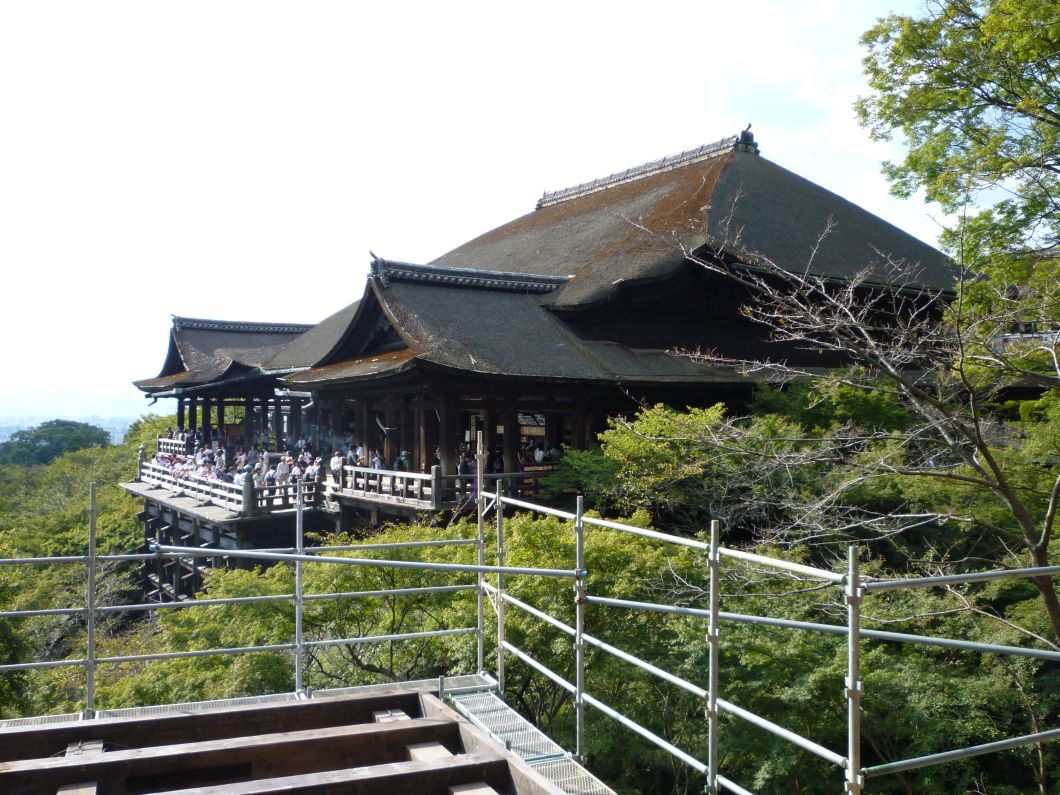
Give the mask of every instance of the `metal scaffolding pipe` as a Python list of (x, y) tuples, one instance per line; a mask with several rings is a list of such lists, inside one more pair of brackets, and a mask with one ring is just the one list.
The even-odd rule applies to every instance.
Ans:
[(861, 586), (869, 593), (884, 592), (904, 588), (932, 587), (942, 585), (962, 584), (1012, 578), (1028, 578), (1060, 575), (1060, 566), (1046, 566), (1015, 569), (1007, 569), (984, 572), (894, 580), (877, 580), (865, 583)]
[(588, 524), (665, 542), (707, 551), (708, 545), (696, 539), (668, 534), (653, 530), (586, 516), (583, 521)]
[[(303, 631), (303, 614), (304, 604), (303, 581), (303, 560), (295, 562), (295, 596), (294, 600), (295, 616), (295, 691), (299, 693), (304, 692), (303, 683), (304, 654), (305, 650)], [(304, 505), (302, 480), (298, 479), (296, 487), (296, 551), (299, 556), (303, 556), (304, 536)]]
[(524, 501), (509, 497), (502, 497), (502, 504), (521, 508), (543, 514), (555, 516), (562, 519), (573, 521), (576, 517), (572, 513)]
[[(317, 557), (306, 555), (261, 552), (249, 550), (232, 550), (222, 553), (228, 557), (295, 562), (300, 559), (306, 562), (322, 562), (346, 565), (360, 565), (381, 568), (401, 568), (421, 570), (466, 573), (497, 573), (498, 567), (493, 566), (479, 566), (467, 564), (451, 564), (375, 559), (348, 558), (325, 556)], [(154, 548), (159, 556), (184, 557), (216, 557), (220, 554), (218, 550), (203, 550), (157, 544)], [(548, 576), (574, 578), (577, 573), (571, 570), (505, 567), (503, 573), (513, 575)]]
[(471, 634), (475, 632), (476, 627), (465, 628), (382, 635), (351, 638), (310, 641), (306, 642), (306, 647), (326, 647), (344, 645), (360, 645), (370, 643), (432, 638)]
[(637, 657), (592, 636), (582, 635), (584, 642), (649, 673), (682, 689), (700, 698), (704, 698), (708, 695), (706, 690)]
[(706, 773), (706, 765), (662, 738), (632, 720), (603, 702), (588, 694), (584, 694), (585, 702), (618, 722), (635, 733), (648, 740), (671, 754), (700, 773)]
[(900, 761), (881, 764), (865, 768), (862, 772), (866, 778), (876, 777), (882, 775), (901, 772), (932, 765), (946, 763), (956, 760), (1053, 740), (1060, 739), (1060, 728), (960, 749), (948, 751)]
[(803, 737), (768, 720), (737, 706), (726, 700), (719, 698), (717, 702), (719, 709), (741, 718), (750, 723), (790, 742), (841, 768), (845, 767), (846, 759), (841, 755), (836, 753), (813, 741)]
[[(1060, 652), (937, 637), (860, 628), (860, 637), (890, 642), (906, 642), (978, 652), (1013, 655), (1060, 662)], [(847, 636), (848, 628), (844, 626), (719, 611), (719, 620), (812, 631), (842, 636)], [(710, 618), (710, 612), (705, 609), (666, 605), (602, 597), (589, 596), (587, 601), (610, 606), (687, 615), (704, 618)]]
[[(517, 607), (547, 623), (559, 630), (574, 637), (575, 629), (544, 612), (506, 593), (502, 594), (497, 593), (498, 597), (504, 601)], [(496, 590), (487, 584), (487, 589), (497, 594)], [(587, 597), (587, 601), (593, 601), (593, 597)]]
[(96, 588), (96, 535), (97, 531), (96, 514), (97, 510), (96, 493), (96, 484), (91, 482), (89, 488), (88, 566), (86, 596), (86, 635), (87, 655), (84, 668), (86, 681), (85, 688), (86, 703), (85, 716), (90, 718), (95, 716), (96, 628), (95, 592)]
[(845, 575), (818, 568), (780, 559), (771, 558), (756, 554), (720, 546), (719, 551), (722, 556), (758, 564), (771, 568), (783, 570), (839, 584), (844, 581)]
[(576, 502), (576, 517), (574, 526), (576, 553), (576, 576), (574, 587), (575, 635), (573, 647), (575, 654), (576, 689), (575, 698), (576, 737), (575, 758), (580, 762), (584, 761), (583, 751), (585, 676), (585, 644), (587, 637), (584, 633), (584, 612), (586, 592), (584, 546), (583, 497), (578, 494)]
[(534, 670), (540, 673), (572, 694), (576, 694), (576, 687), (549, 669), (520, 650), (508, 641), (504, 641), (504, 648)]
[[(505, 690), (505, 661), (504, 657), (505, 625), (505, 607), (503, 574), (499, 571), (496, 575), (496, 585), (494, 592), (497, 597), (496, 605), (497, 623), (496, 648), (496, 666), (498, 690), (502, 697)], [(499, 569), (504, 567), (504, 513), (501, 501), (502, 496), (502, 482), (499, 478), (496, 482), (496, 558)]]
[(710, 530), (710, 546), (708, 556), (709, 578), (709, 601), (707, 642), (708, 646), (708, 683), (706, 713), (708, 724), (708, 755), (706, 788), (709, 795), (717, 794), (718, 776), (718, 755), (719, 727), (717, 701), (719, 694), (719, 679), (720, 633), (719, 621), (720, 593), (720, 522), (712, 519)]

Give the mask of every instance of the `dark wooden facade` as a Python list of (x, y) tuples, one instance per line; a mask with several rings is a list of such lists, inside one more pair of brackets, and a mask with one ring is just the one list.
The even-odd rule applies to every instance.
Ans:
[[(408, 450), (415, 470), (428, 471), (437, 449), (445, 472), (455, 471), (457, 451), (481, 431), (500, 468), (515, 470), (519, 448), (535, 442), (550, 446), (590, 444), (612, 414), (633, 412), (640, 403), (662, 402), (681, 407), (723, 401), (738, 407), (750, 398), (753, 385), (739, 373), (673, 355), (676, 350), (711, 350), (733, 358), (785, 360), (806, 367), (828, 368), (843, 364), (816, 352), (778, 346), (741, 314), (740, 307), (752, 299), (735, 284), (688, 261), (684, 251), (724, 250), (732, 268), (761, 255), (782, 266), (840, 281), (877, 262), (908, 263), (909, 282), (937, 290), (951, 286), (949, 263), (940, 253), (858, 207), (759, 156), (757, 146), (746, 134), (546, 196), (535, 210), (424, 265), (374, 259), (362, 297), (312, 328), (176, 319), (166, 366), (158, 378), (137, 383), (151, 397), (177, 397), (188, 410), (189, 426), (214, 425), (223, 405), (243, 405), (249, 418), (247, 440), (261, 434), (266, 417), (275, 437), (281, 428), (293, 439), (307, 429), (324, 453), (353, 444), (381, 450), (387, 465)], [(257, 334), (258, 344), (220, 340), (225, 335)]]

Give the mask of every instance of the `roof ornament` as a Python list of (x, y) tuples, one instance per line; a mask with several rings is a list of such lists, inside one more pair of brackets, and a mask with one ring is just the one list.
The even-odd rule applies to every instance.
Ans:
[(734, 147), (738, 151), (747, 151), (755, 154), (759, 154), (760, 150), (754, 138), (754, 134), (750, 132), (752, 124), (750, 122), (745, 129), (740, 133)]
[(372, 259), (370, 267), (370, 275), (378, 281), (383, 288), (389, 287), (389, 281), (387, 277), (386, 270), (387, 261), (377, 256), (370, 250), (369, 252)]
[(546, 191), (536, 205), (538, 210), (558, 203), (666, 171), (694, 162), (723, 155), (734, 150), (745, 151), (757, 154), (759, 149), (748, 126), (741, 134), (728, 136), (718, 141), (634, 167), (605, 177), (557, 191)]

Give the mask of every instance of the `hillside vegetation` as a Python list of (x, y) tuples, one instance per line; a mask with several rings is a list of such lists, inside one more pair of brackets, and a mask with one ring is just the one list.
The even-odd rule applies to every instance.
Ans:
[[(597, 507), (636, 523), (701, 534), (705, 521), (728, 510), (726, 543), (835, 568), (843, 550), (819, 539), (797, 544), (791, 535), (762, 536), (761, 528), (783, 526), (784, 501), (770, 498), (771, 490), (796, 489), (805, 497), (829, 482), (837, 463), (829, 461), (790, 484), (746, 483), (735, 462), (694, 443), (695, 434), (728, 421), (722, 409), (682, 412), (656, 407), (604, 433), (600, 449), (569, 455), (556, 487), (580, 484)], [(1020, 735), (1056, 725), (1059, 684), (1056, 664), (918, 646), (865, 642), (865, 764)], [(143, 539), (135, 518), (139, 505), (114, 485), (133, 474), (137, 446), (172, 419), (144, 418), (123, 445), (67, 452), (46, 466), (0, 468), (0, 540), (4, 556), (82, 554), (86, 546), (88, 483), (96, 481), (100, 551), (137, 550)], [(724, 697), (834, 749), (845, 745), (845, 641), (832, 636), (728, 623), (723, 628), (721, 682)], [(949, 590), (940, 589), (874, 597), (866, 606), (867, 626), (1040, 648), (1051, 646), (1037, 590), (1019, 581)], [(293, 658), (289, 653), (256, 653), (102, 666), (97, 678), (97, 709), (291, 691), (294, 686)], [(294, 614), (290, 601), (169, 610), (154, 618), (110, 613), (99, 623), (101, 656), (286, 643), (294, 636)], [(700, 553), (595, 528), (586, 535), (590, 593), (636, 600), (705, 606), (706, 565)], [(316, 648), (308, 654), (305, 684), (315, 689), (474, 671), (474, 635), (438, 639)], [(475, 594), (468, 592), (310, 601), (304, 614), (307, 640), (474, 627)], [(702, 759), (707, 734), (702, 702), (590, 647), (587, 653), (587, 691)], [(697, 618), (589, 607), (585, 631), (701, 686), (707, 684), (706, 622)], [(1048, 792), (1058, 779), (1054, 749), (1043, 745), (874, 781), (875, 792)], [(743, 723), (725, 719), (721, 731), (722, 771), (759, 792), (834, 792), (837, 773), (816, 758)], [(698, 777), (590, 708), (585, 740), (590, 766), (624, 792), (684, 792), (700, 789)], [(725, 568), (723, 610), (828, 623), (843, 623), (842, 592), (727, 561)], [(941, 549), (981, 568), (1006, 562), (1002, 545), (991, 546), (959, 526), (932, 525), (913, 532), (862, 540), (870, 576), (904, 575), (929, 570)], [(86, 579), (83, 565), (0, 568), (0, 590), (6, 610), (83, 605)], [(0, 646), (5, 661), (77, 658), (84, 656), (84, 622), (73, 617), (42, 617), (0, 622)], [(0, 677), (3, 717), (83, 709), (82, 669), (64, 668)], [(507, 564), (569, 569), (575, 558), (571, 523), (520, 515), (506, 521)], [(471, 576), (322, 564), (305, 566), (306, 593), (336, 593), (472, 582)], [(509, 657), (507, 699), (567, 747), (573, 746), (573, 710), (566, 692)], [(815, 399), (797, 391), (763, 396), (764, 412), (740, 422), (796, 440), (835, 431), (814, 419)], [(570, 638), (509, 607), (507, 639), (571, 681), (575, 677)], [(295, 579), (289, 566), (213, 572), (204, 597), (292, 594)], [(569, 585), (537, 577), (507, 577), (506, 587), (512, 594), (572, 625), (574, 608)], [(99, 583), (99, 604), (140, 601), (134, 566), (107, 568)], [(864, 502), (882, 510), (910, 500), (955, 499), (951, 494), (926, 495), (898, 482), (864, 493)], [(471, 563), (474, 547), (461, 546), (370, 555)], [(436, 540), (444, 532), (432, 525), (381, 527), (378, 541)], [(464, 521), (447, 529), (445, 538), (471, 538), (474, 525)], [(487, 610), (487, 668), (493, 666), (493, 622)], [(322, 543), (348, 543), (356, 539), (328, 537)]]

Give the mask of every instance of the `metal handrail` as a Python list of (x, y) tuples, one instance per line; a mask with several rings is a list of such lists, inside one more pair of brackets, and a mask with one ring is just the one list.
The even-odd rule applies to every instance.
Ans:
[[(98, 666), (131, 662), (262, 652), (295, 652), (297, 690), (301, 689), (302, 656), (306, 648), (476, 635), (479, 674), (484, 674), (484, 598), (490, 596), (497, 615), (497, 681), (503, 689), (505, 654), (509, 654), (572, 694), (576, 709), (576, 759), (582, 759), (583, 707), (592, 706), (706, 776), (708, 792), (728, 791), (746, 795), (750, 792), (719, 773), (717, 756), (718, 714), (723, 711), (772, 733), (843, 769), (847, 794), (860, 795), (865, 779), (1060, 738), (1059, 729), (867, 767), (860, 766), (860, 700), (864, 691), (860, 669), (860, 644), (863, 639), (914, 643), (1058, 661), (1060, 652), (867, 629), (861, 627), (861, 600), (871, 593), (910, 588), (1060, 574), (1059, 566), (1003, 570), (939, 577), (861, 582), (857, 548), (851, 545), (845, 574), (720, 546), (718, 522), (712, 522), (710, 543), (584, 515), (580, 497), (575, 514), (501, 495), (499, 481), (496, 501), (488, 505), (482, 487), (481, 445), (477, 476), (478, 533), (475, 539), (446, 539), (303, 549), (300, 538), (294, 548), (262, 550), (223, 550), (154, 545), (150, 553), (98, 555), (95, 548), (95, 487), (90, 488), (89, 555), (0, 559), (0, 565), (88, 564), (90, 586), (84, 607), (0, 612), (0, 618), (70, 615), (84, 615), (89, 626), (87, 654), (85, 658), (0, 665), (0, 672), (82, 666), (86, 673), (86, 718), (94, 715), (94, 672)], [(839, 754), (720, 697), (718, 669), (719, 623), (724, 621), (766, 625), (846, 636), (849, 662), (843, 691), (848, 705), (847, 753)], [(137, 561), (200, 557), (224, 557), (292, 563), (298, 572), (304, 564), (398, 568), (476, 575), (475, 583), (305, 595), (299, 575), (294, 593), (125, 605), (95, 606), (92, 586), (98, 561)], [(100, 614), (293, 600), (296, 612), (296, 632), (292, 642), (237, 647), (98, 657), (93, 631), (96, 617)], [(625, 600), (588, 594), (583, 534), (590, 525), (705, 551), (710, 565), (709, 609)], [(708, 757), (706, 764), (586, 692), (584, 648), (588, 645), (707, 701)], [(473, 591), (478, 597), (477, 626), (336, 639), (305, 640), (299, 628), (305, 601)], [(584, 632), (584, 609), (590, 605), (673, 613), (709, 619), (707, 639), (711, 651), (707, 688), (703, 688)], [(719, 572), (722, 557), (763, 565), (843, 586), (847, 609), (846, 626), (724, 612), (719, 609)], [(503, 535), (505, 505), (573, 521), (577, 556), (572, 569), (505, 566)], [(574, 638), (575, 682), (570, 682), (505, 639), (505, 605), (515, 607)], [(574, 580), (574, 628), (504, 591), (504, 575), (531, 575)], [(475, 543), (478, 553), (475, 565), (339, 556), (325, 553), (428, 548)], [(485, 565), (484, 515), (490, 506), (497, 509), (497, 565)], [(302, 484), (297, 484), (296, 518), (299, 532), (304, 505)], [(486, 574), (497, 575), (496, 585), (484, 581)]]
[[(941, 585), (1057, 575), (1060, 566), (1015, 569), (916, 579), (861, 581), (858, 547), (850, 545), (845, 574), (720, 546), (718, 521), (711, 522), (711, 543), (601, 519), (582, 516), (580, 497), (577, 514), (497, 495), (499, 538), (503, 524), (503, 505), (574, 521), (580, 550), (584, 525), (592, 525), (707, 552), (711, 571), (708, 610), (624, 600), (581, 594), (576, 606), (587, 603), (690, 615), (710, 619), (707, 639), (710, 646), (709, 688), (704, 689), (580, 632), (578, 638), (694, 695), (706, 698), (708, 726), (708, 765), (701, 762), (576, 687), (551, 675), (581, 702), (597, 708), (707, 777), (706, 792), (715, 793), (721, 788), (743, 795), (752, 795), (717, 771), (718, 712), (725, 711), (811, 752), (844, 770), (846, 795), (861, 795), (867, 778), (1060, 738), (1060, 729), (866, 768), (861, 766), (861, 699), (865, 689), (861, 677), (860, 645), (862, 638), (940, 646), (972, 651), (1023, 656), (1054, 661), (1060, 660), (1059, 652), (866, 629), (861, 628), (861, 602), (868, 593)], [(848, 708), (847, 753), (843, 756), (718, 696), (718, 625), (723, 620), (784, 627), (847, 636), (848, 666), (843, 688)], [(810, 577), (843, 587), (847, 609), (847, 626), (840, 626), (723, 612), (719, 608), (719, 569), (722, 556)], [(499, 623), (498, 634), (503, 635), (503, 604), (511, 604), (571, 635), (572, 628), (496, 588), (486, 586), (497, 598)], [(545, 667), (505, 641), (498, 648), (498, 673), (502, 672), (501, 646), (543, 674)]]

